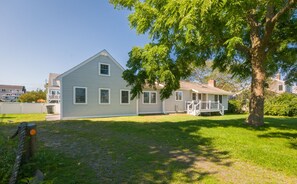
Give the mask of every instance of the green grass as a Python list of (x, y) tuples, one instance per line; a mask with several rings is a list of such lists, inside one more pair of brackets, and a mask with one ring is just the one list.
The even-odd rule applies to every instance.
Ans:
[[(31, 172), (37, 168), (46, 173), (46, 180), (55, 183), (243, 183), (294, 183), (297, 179), (297, 118), (277, 117), (265, 117), (265, 127), (253, 128), (244, 124), (247, 115), (234, 115), (199, 117), (183, 115), (143, 116), (108, 118), (48, 122), (40, 121), (45, 117), (38, 115), (28, 115), (27, 119), (18, 115), (7, 115), (11, 121), (17, 122), (24, 121), (36, 121), (38, 125), (38, 137), (40, 148), (30, 167), (25, 168), (24, 177), (29, 177)], [(1, 140), (0, 147), (5, 144), (5, 137), (12, 134), (17, 124), (9, 123), (7, 117), (0, 125), (0, 136)], [(5, 162), (11, 162), (8, 157)]]
[(25, 121), (27, 122), (36, 121), (44, 121), (45, 119), (46, 114), (0, 114), (0, 123), (17, 123)]

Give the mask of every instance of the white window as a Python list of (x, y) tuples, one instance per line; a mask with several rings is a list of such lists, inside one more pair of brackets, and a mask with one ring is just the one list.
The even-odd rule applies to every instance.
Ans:
[(99, 75), (110, 76), (110, 65), (105, 63), (99, 63)]
[(74, 99), (74, 104), (87, 104), (87, 88), (85, 87), (74, 87), (74, 97), (73, 101)]
[(99, 104), (110, 104), (110, 89), (104, 88), (99, 88)]
[(146, 104), (156, 104), (157, 102), (157, 92), (151, 91), (145, 91), (147, 92), (143, 92), (143, 103)]
[(283, 85), (279, 85), (279, 91), (283, 91)]
[(178, 101), (182, 101), (183, 99), (183, 92), (181, 91), (176, 91), (175, 94), (175, 100)]
[(120, 90), (120, 103), (123, 104), (130, 104), (130, 90)]

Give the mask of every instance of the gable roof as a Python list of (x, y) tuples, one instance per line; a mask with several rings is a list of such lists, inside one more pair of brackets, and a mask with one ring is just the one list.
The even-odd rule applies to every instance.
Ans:
[(0, 85), (0, 89), (17, 89), (22, 90), (24, 86), (14, 85)]
[(232, 95), (233, 93), (220, 89), (219, 88), (210, 86), (206, 84), (200, 84), (192, 82), (180, 81), (180, 89), (189, 90), (191, 90), (199, 93), (203, 93), (219, 95)]
[(97, 57), (101, 55), (102, 56), (106, 56), (110, 58), (120, 69), (124, 71), (124, 68), (110, 55), (107, 51), (107, 50), (103, 49), (105, 50), (103, 50), (91, 57), (79, 64), (65, 72), (57, 77), (56, 79), (59, 80), (64, 77), (81, 67), (86, 64), (90, 62)]

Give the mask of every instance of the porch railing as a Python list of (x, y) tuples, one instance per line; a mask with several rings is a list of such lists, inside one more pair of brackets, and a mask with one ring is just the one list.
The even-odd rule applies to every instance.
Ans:
[(196, 101), (192, 100), (194, 101), (186, 101), (187, 114), (198, 115), (199, 115), (203, 112), (218, 112), (222, 115), (224, 115), (224, 106), (218, 101)]

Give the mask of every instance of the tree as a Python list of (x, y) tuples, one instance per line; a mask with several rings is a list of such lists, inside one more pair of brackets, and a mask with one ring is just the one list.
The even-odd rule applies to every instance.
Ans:
[(43, 100), (47, 99), (46, 98), (46, 93), (44, 91), (40, 90), (35, 90), (37, 91), (33, 91), (22, 94), (19, 98), (19, 101), (22, 102), (37, 102)]
[(217, 69), (212, 69), (213, 62), (211, 61), (206, 61), (204, 66), (194, 69), (191, 76), (188, 79), (191, 81), (195, 81), (203, 84), (204, 83), (208, 83), (208, 81), (212, 79), (216, 80), (216, 87), (217, 87), (224, 90), (234, 92), (238, 92), (242, 90), (247, 88), (250, 83), (249, 80), (243, 80), (229, 73), (225, 72), (221, 72)]
[(251, 96), (250, 103), (251, 111), (248, 118), (248, 124), (255, 126), (264, 125), (264, 89), (265, 79), (272, 75), (280, 68), (286, 69), (292, 78), (297, 67), (297, 33), (297, 15), (296, 6), (297, 0), (190, 0), (109, 0), (118, 8), (127, 8), (132, 10), (129, 19), (131, 27), (136, 29), (138, 34), (148, 34), (152, 41), (143, 47), (134, 47), (129, 53), (128, 68), (123, 74), (124, 78), (132, 88), (132, 98), (142, 92), (145, 83), (154, 86), (156, 81), (165, 85), (160, 94), (162, 99), (169, 97), (173, 90), (179, 89), (179, 80), (189, 76), (195, 67), (203, 65), (207, 59), (213, 59), (214, 67), (224, 71), (228, 69), (232, 74), (244, 78), (251, 77)]

